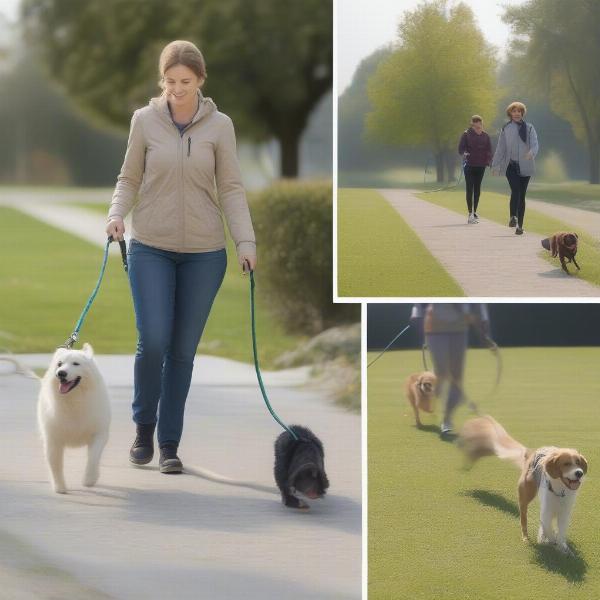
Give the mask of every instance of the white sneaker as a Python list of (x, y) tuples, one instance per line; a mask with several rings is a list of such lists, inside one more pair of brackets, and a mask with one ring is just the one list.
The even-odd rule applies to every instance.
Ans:
[(475, 224), (478, 222), (475, 217), (473, 213), (470, 213), (468, 219), (468, 224)]
[(440, 431), (442, 435), (444, 435), (452, 432), (453, 428), (452, 423), (447, 422), (443, 422), (440, 427)]

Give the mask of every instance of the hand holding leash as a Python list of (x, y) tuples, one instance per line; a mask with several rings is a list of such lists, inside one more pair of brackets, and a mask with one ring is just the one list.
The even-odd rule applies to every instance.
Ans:
[(243, 268), (242, 274), (245, 275), (250, 273), (254, 271), (256, 267), (256, 257), (252, 256), (242, 256), (242, 270)]
[(114, 240), (121, 241), (124, 239), (125, 227), (123, 219), (119, 217), (112, 217), (107, 224), (105, 230), (109, 237), (113, 238)]
[[(127, 249), (126, 243), (124, 239), (120, 239), (118, 243), (120, 248), (122, 261), (125, 272), (128, 272)], [(116, 239), (111, 235), (109, 235), (108, 240), (108, 244), (112, 243)]]

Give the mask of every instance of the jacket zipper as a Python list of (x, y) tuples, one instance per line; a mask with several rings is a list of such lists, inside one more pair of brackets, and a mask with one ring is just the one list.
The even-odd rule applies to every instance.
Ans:
[(183, 158), (184, 154), (183, 141), (183, 136), (180, 136), (179, 154), (180, 156), (180, 175), (179, 180), (180, 190), (181, 212), (181, 232), (182, 248), (185, 248), (186, 243), (185, 236), (185, 210), (184, 187), (184, 162)]
[[(183, 182), (184, 176), (184, 159), (183, 132), (180, 132), (171, 119), (173, 126), (177, 131), (179, 139), (179, 149), (178, 147), (180, 176), (179, 178), (180, 194), (179, 194), (181, 205), (181, 219), (180, 223), (182, 236), (182, 245), (181, 252), (185, 246), (185, 215), (184, 186)], [(188, 151), (187, 155), (189, 158), (191, 151), (191, 136), (188, 135)], [(188, 127), (192, 126), (196, 123), (192, 122)]]

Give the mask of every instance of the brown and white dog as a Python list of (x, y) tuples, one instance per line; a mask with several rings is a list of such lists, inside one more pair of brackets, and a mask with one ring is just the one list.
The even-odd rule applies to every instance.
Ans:
[(549, 238), (542, 240), (542, 245), (545, 249), (550, 251), (553, 257), (558, 256), (560, 260), (562, 269), (567, 273), (569, 273), (566, 265), (565, 258), (569, 262), (573, 262), (577, 269), (577, 270), (581, 270), (575, 259), (578, 248), (578, 235), (575, 233), (561, 232), (553, 235)]
[(421, 427), (422, 425), (419, 414), (419, 410), (430, 413), (432, 413), (434, 408), (434, 401), (436, 392), (437, 378), (435, 374), (429, 371), (412, 374), (407, 379), (405, 384), (407, 400), (414, 410), (416, 426)]
[[(522, 539), (527, 542), (527, 507), (539, 492), (541, 506), (538, 542), (556, 544), (561, 551), (566, 553), (570, 552), (566, 539), (567, 529), (577, 493), (588, 467), (586, 459), (576, 450), (567, 448), (543, 447), (533, 450), (527, 448), (512, 438), (501, 425), (490, 416), (482, 416), (467, 421), (464, 425), (459, 438), (459, 444), (472, 462), (484, 456), (493, 455), (510, 460), (522, 470), (518, 483), (518, 494)], [(556, 520), (557, 528), (553, 528), (553, 520)]]

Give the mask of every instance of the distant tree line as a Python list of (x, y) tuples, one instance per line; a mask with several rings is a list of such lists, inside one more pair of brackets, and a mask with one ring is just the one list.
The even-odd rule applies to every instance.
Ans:
[(0, 106), (0, 127), (3, 142), (0, 146), (0, 182), (15, 184), (39, 184), (101, 186), (114, 184), (120, 167), (127, 138), (126, 133), (115, 129), (100, 129), (74, 111), (68, 99), (58, 90), (51, 86), (31, 55), (25, 54), (12, 70), (1, 75), (2, 102)]
[(232, 117), (241, 136), (259, 143), (275, 138), (280, 144), (281, 176), (295, 178), (298, 174), (300, 141), (311, 113), (332, 87), (333, 13), (332, 0), (262, 0), (258, 2), (243, 0), (148, 0), (141, 2), (126, 0), (87, 0), (83, 2), (68, 0), (23, 0), (21, 10), (22, 21), (29, 43), (38, 50), (49, 74), (90, 117), (109, 124), (127, 128), (134, 109), (146, 104), (149, 98), (159, 94), (157, 65), (160, 51), (165, 44), (175, 39), (189, 39), (200, 47), (206, 57), (208, 77), (204, 88), (206, 95), (213, 97), (220, 108)]
[[(495, 303), (488, 304), (492, 337), (501, 346), (600, 346), (600, 304), (561, 304)], [(383, 349), (409, 321), (413, 304), (408, 303), (402, 304), (369, 304), (367, 308), (367, 346), (369, 350)], [(393, 348), (420, 348), (418, 332), (411, 328), (393, 344)], [(482, 345), (480, 337), (473, 333), (470, 342), (475, 347)]]
[(567, 11), (563, 0), (534, 0), (506, 9), (504, 18), (516, 35), (510, 53), (501, 65), (496, 65), (492, 50), (477, 27), (472, 10), (462, 3), (450, 7), (446, 0), (431, 0), (406, 13), (399, 25), (397, 42), (374, 53), (361, 63), (350, 86), (339, 99), (339, 163), (341, 171), (375, 165), (381, 168), (406, 159), (405, 164), (423, 164), (423, 156), (434, 156), (438, 181), (453, 179), (458, 159), (456, 152), (457, 140), (472, 114), (481, 113), (492, 135), (505, 120), (504, 108), (511, 100), (520, 99), (528, 104), (530, 115), (542, 137), (544, 152), (556, 150), (574, 178), (587, 177), (591, 183), (598, 183), (600, 162), (600, 67), (595, 57), (600, 55), (600, 1), (586, 0), (570, 3)]

